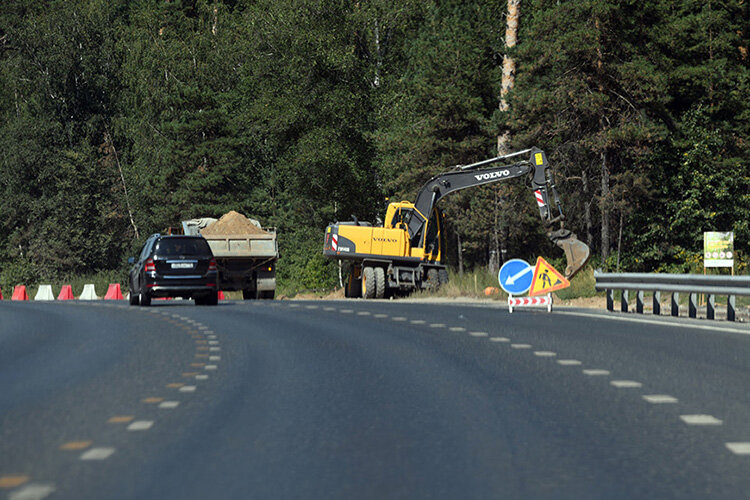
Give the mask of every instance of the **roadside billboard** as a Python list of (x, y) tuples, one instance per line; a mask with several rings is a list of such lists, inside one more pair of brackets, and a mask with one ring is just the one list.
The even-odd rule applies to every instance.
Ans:
[(733, 232), (704, 232), (704, 268), (727, 267), (734, 267), (734, 253), (733, 244), (734, 236)]

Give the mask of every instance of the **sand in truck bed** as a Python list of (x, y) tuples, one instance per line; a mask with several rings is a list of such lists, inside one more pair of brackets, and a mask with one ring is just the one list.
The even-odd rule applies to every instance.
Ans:
[(242, 235), (249, 234), (266, 235), (270, 236), (271, 233), (264, 231), (251, 222), (247, 217), (235, 211), (230, 211), (215, 222), (200, 231), (202, 235), (206, 236), (219, 235)]

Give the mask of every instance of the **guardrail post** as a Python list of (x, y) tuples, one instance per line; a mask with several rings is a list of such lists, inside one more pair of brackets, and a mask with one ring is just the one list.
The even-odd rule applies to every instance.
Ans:
[(715, 295), (713, 294), (708, 294), (707, 299), (707, 319), (711, 320), (715, 319)]
[(727, 305), (727, 320), (730, 321), (735, 321), (736, 316), (735, 311), (736, 304), (735, 297), (734, 295), (730, 295), (728, 296)]
[(671, 295), (671, 315), (675, 317), (679, 316), (679, 292), (673, 292)]
[(614, 307), (614, 290), (612, 289), (607, 289), (606, 293), (607, 303), (607, 310), (611, 312), (613, 311)]
[(644, 292), (639, 290), (636, 294), (636, 312), (639, 314), (643, 314), (644, 306)]
[(653, 312), (654, 315), (660, 315), (661, 313), (661, 303), (660, 305), (661, 297), (661, 292), (656, 290), (653, 294), (652, 304)]
[(622, 290), (621, 301), (621, 312), (625, 312), (626, 314), (628, 311), (628, 290)]
[(690, 293), (689, 296), (689, 304), (688, 302), (689, 309), (688, 313), (690, 318), (696, 318), (697, 314), (697, 293)]

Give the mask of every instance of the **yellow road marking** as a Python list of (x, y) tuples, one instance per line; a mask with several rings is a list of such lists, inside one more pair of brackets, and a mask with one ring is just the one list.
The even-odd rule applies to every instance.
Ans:
[(0, 476), (0, 488), (15, 488), (25, 483), (29, 480), (29, 476), (23, 475), (8, 475), (4, 476)]
[(196, 340), (196, 344), (205, 344), (208, 342), (205, 340)]
[(199, 373), (197, 372), (185, 372), (181, 374), (183, 375), (181, 376), (186, 377), (193, 377)]
[(206, 354), (198, 353), (194, 356), (197, 358), (205, 358), (209, 356), (209, 354)]
[(200, 346), (196, 348), (198, 349), (196, 350), (203, 351), (209, 350), (209, 346)]
[(191, 363), (191, 366), (196, 367), (201, 367), (205, 366), (205, 363)]
[(126, 423), (132, 421), (134, 418), (134, 416), (114, 416), (114, 417), (109, 418), (108, 423)]
[(93, 443), (90, 441), (72, 441), (64, 444), (60, 446), (59, 450), (81, 450), (88, 447)]
[(170, 383), (165, 386), (168, 388), (179, 388), (185, 385), (184, 383)]
[(148, 403), (150, 404), (163, 402), (164, 398), (158, 397), (149, 397), (142, 400), (143, 403)]

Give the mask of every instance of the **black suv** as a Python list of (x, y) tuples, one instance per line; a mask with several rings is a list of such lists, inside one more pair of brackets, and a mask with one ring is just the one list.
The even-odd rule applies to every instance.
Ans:
[(153, 234), (146, 242), (137, 260), (131, 256), (128, 263), (135, 264), (129, 273), (130, 305), (150, 306), (152, 298), (161, 297), (174, 297), (191, 298), (195, 300), (196, 305), (216, 305), (218, 301), (218, 275), (216, 263), (209, 245), (202, 236), (178, 236)]

